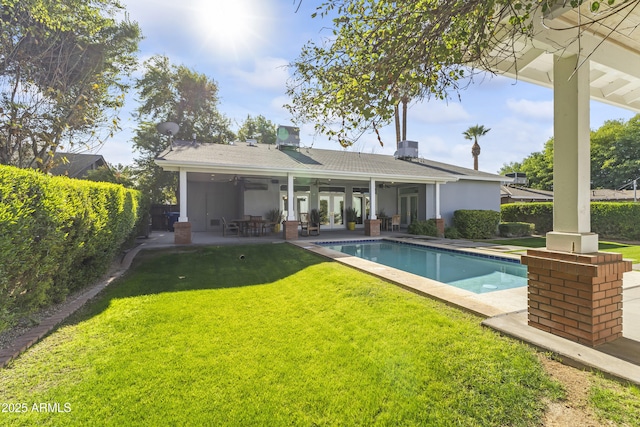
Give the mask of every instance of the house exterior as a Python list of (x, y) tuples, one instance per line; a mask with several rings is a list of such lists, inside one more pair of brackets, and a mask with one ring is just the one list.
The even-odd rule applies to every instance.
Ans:
[(320, 210), (323, 218), (323, 229), (345, 228), (344, 209), (353, 206), (358, 212), (357, 227), (367, 230), (367, 221), (386, 215), (400, 214), (402, 223), (405, 227), (413, 219), (437, 219), (450, 226), (454, 211), (460, 209), (480, 209), (500, 211), (500, 186), (506, 177), (410, 156), (396, 157), (388, 155), (308, 148), (296, 146), (259, 144), (251, 141), (226, 145), (178, 141), (157, 157), (156, 163), (165, 170), (180, 172), (180, 182), (180, 199), (180, 222), (190, 222), (192, 231), (216, 231), (221, 229), (221, 218), (232, 220), (247, 215), (265, 216), (269, 210), (278, 209), (283, 211), (285, 221), (297, 222), (300, 214), (315, 208)]

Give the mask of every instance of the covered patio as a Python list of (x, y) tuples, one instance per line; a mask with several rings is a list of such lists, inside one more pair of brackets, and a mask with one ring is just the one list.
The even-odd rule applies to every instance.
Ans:
[(298, 239), (300, 216), (318, 209), (321, 219), (321, 230), (340, 230), (346, 227), (345, 213), (349, 207), (356, 210), (356, 229), (368, 236), (380, 235), (381, 218), (399, 215), (401, 228), (405, 228), (414, 220), (434, 219), (443, 235), (445, 225), (450, 224), (455, 210), (462, 209), (484, 209), (498, 211), (500, 207), (500, 185), (506, 178), (501, 176), (419, 158), (417, 145), (412, 156), (394, 156), (347, 151), (314, 149), (309, 147), (259, 144), (250, 141), (231, 144), (199, 144), (188, 141), (177, 141), (155, 160), (165, 170), (178, 172), (180, 179), (180, 215), (176, 235), (184, 237), (183, 243), (188, 243), (191, 231), (220, 231), (222, 219), (228, 222), (246, 216), (265, 216), (274, 209), (283, 213), (283, 239), (290, 240)]
[[(487, 54), (486, 65), (496, 72), (517, 79), (552, 88), (554, 95), (554, 207), (553, 230), (547, 234), (547, 250), (529, 250), (521, 261), (529, 267), (528, 321), (531, 326), (579, 343), (595, 347), (621, 338), (623, 334), (622, 313), (622, 275), (631, 269), (631, 264), (620, 257), (598, 253), (598, 237), (590, 228), (590, 99), (640, 112), (640, 32), (636, 31), (640, 20), (637, 1), (616, 1), (610, 6), (601, 1), (597, 13), (591, 11), (592, 2), (583, 2), (579, 8), (563, 7), (564, 2), (558, 2), (547, 9), (537, 8), (530, 18), (531, 30), (525, 35), (502, 34), (503, 39)], [(508, 22), (509, 16), (503, 16), (504, 22)]]

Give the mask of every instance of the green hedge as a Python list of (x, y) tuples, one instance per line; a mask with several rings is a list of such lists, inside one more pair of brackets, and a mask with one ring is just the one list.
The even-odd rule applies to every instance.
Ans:
[(0, 166), (0, 282), (0, 316), (17, 311), (29, 312), (52, 303), (64, 300), (68, 293), (88, 284), (104, 273), (128, 236), (134, 231), (140, 199), (140, 193), (114, 184), (92, 182), (59, 177), (50, 177), (35, 171), (19, 169), (7, 166)]
[(534, 230), (534, 224), (530, 223), (520, 222), (501, 222), (498, 227), (499, 235), (503, 237), (520, 237), (531, 236)]
[[(640, 228), (638, 224), (640, 217), (640, 203), (626, 202), (591, 202), (591, 231), (605, 238), (636, 241), (640, 240)], [(501, 218), (503, 222), (529, 222), (535, 224), (535, 231), (541, 235), (553, 229), (553, 204), (548, 202), (542, 203), (527, 203), (507, 204), (501, 205)]]
[(454, 226), (459, 232), (461, 237), (469, 239), (482, 239), (494, 237), (496, 235), (498, 224), (500, 220), (500, 212), (488, 210), (454, 210), (453, 221)]
[(549, 202), (541, 202), (537, 203), (519, 203), (505, 204), (501, 205), (501, 222), (522, 222), (534, 224), (535, 232), (539, 234), (544, 234), (553, 229), (553, 203)]
[(640, 241), (640, 228), (639, 224), (640, 218), (640, 203), (626, 202), (591, 202), (591, 228), (593, 232), (598, 234), (603, 237), (612, 239)]
[(437, 236), (438, 232), (435, 218), (428, 220), (414, 221), (409, 225), (407, 230), (409, 234), (420, 235), (433, 236)]

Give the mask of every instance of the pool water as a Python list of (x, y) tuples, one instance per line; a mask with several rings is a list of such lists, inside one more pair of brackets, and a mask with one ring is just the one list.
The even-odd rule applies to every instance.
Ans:
[(479, 294), (526, 286), (527, 282), (527, 268), (517, 261), (493, 256), (483, 256), (460, 251), (448, 250), (382, 240), (384, 241), (350, 242), (328, 242), (319, 244), (324, 247), (428, 278)]

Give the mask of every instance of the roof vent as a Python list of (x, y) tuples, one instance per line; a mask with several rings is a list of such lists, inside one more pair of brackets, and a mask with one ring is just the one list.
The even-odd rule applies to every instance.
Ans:
[(528, 180), (525, 172), (514, 172), (512, 173), (507, 173), (506, 176), (513, 179), (510, 183), (510, 184), (515, 185), (522, 185), (526, 186), (528, 184)]
[(406, 140), (404, 141), (400, 141), (398, 149), (394, 154), (395, 157), (401, 159), (413, 159), (418, 157), (418, 141), (410, 141)]
[(288, 148), (299, 148), (300, 144), (300, 139), (299, 134), (300, 130), (298, 127), (279, 125), (277, 131), (277, 145), (279, 149)]

